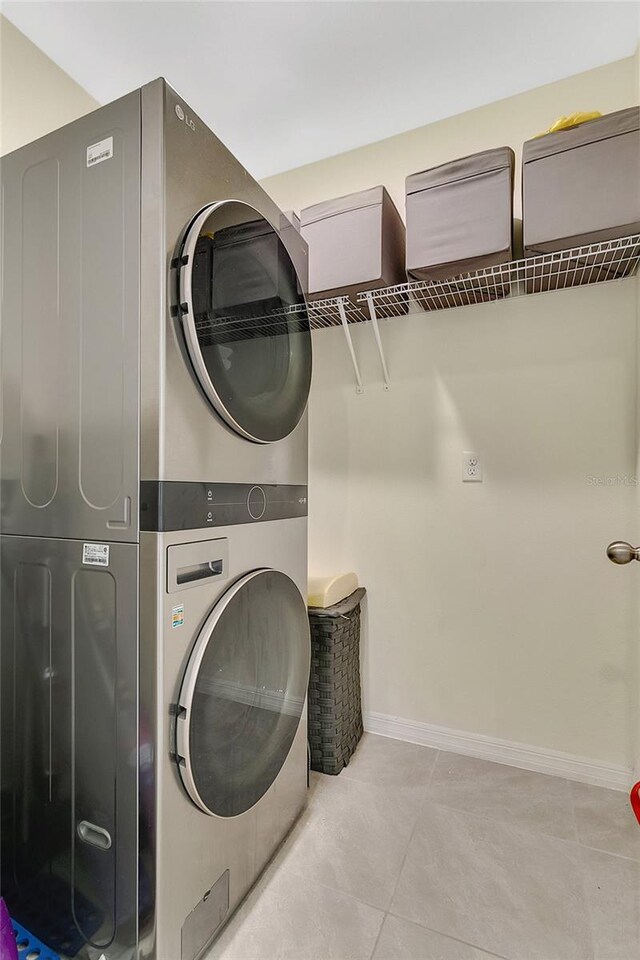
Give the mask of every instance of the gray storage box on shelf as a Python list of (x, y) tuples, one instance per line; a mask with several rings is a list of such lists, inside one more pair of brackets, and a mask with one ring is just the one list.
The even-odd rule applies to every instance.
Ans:
[[(640, 234), (640, 107), (632, 107), (612, 113), (576, 126), (527, 141), (523, 146), (523, 235), (525, 255), (547, 254)], [(572, 284), (589, 281), (595, 271), (608, 274), (611, 280), (631, 271), (630, 259), (616, 262), (612, 254), (591, 254), (585, 249), (579, 257), (561, 258), (549, 267), (526, 276), (528, 293), (567, 285), (569, 276)], [(608, 269), (607, 263), (612, 260), (615, 264)]]
[(363, 733), (360, 676), (360, 636), (361, 604), (366, 592), (364, 588), (358, 588), (347, 598), (327, 608), (309, 608), (312, 653), (308, 703), (308, 727), (312, 769), (327, 774), (338, 774), (348, 763)]
[(358, 292), (375, 289), (404, 282), (405, 230), (403, 221), (383, 185), (313, 205), (300, 212), (301, 232), (309, 247), (309, 299), (322, 299), (345, 295), (354, 298)]
[(279, 223), (280, 235), (289, 255), (293, 261), (298, 275), (299, 291), (306, 294), (306, 286), (301, 285), (303, 280), (306, 285), (308, 272), (308, 254), (307, 245), (300, 242), (300, 218), (294, 210), (288, 210), (281, 213)]
[(525, 142), (523, 148), (523, 233), (525, 256), (553, 252), (640, 233), (640, 107), (633, 107), (609, 114), (568, 129), (545, 135)]
[[(442, 297), (451, 299), (450, 305), (456, 305), (456, 284), (447, 282), (461, 275), (506, 263), (514, 259), (513, 203), (515, 156), (512, 150), (505, 146), (481, 152), (408, 176), (406, 182), (407, 249), (406, 268), (408, 280), (443, 281)], [(508, 293), (508, 288), (500, 279), (497, 284), (484, 279), (478, 285), (478, 299), (493, 299)]]

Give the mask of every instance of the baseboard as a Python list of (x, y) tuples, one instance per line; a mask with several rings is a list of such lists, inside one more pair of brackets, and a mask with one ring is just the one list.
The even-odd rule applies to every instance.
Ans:
[(469, 733), (435, 725), (408, 720), (376, 712), (369, 712), (364, 715), (364, 729), (375, 734), (508, 765), (620, 791), (628, 791), (633, 783), (632, 769), (564, 753), (482, 735)]

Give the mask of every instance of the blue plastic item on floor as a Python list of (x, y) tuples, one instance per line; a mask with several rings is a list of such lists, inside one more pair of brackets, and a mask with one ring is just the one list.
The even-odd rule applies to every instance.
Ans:
[(32, 960), (60, 960), (59, 956), (52, 951), (15, 921), (11, 921), (15, 934), (19, 960), (24, 960), (28, 957)]
[[(90, 938), (101, 927), (102, 919), (100, 911), (77, 891), (72, 892), (68, 883), (60, 877), (44, 871), (24, 881), (8, 900), (14, 922), (18, 921), (24, 930), (33, 932), (32, 936), (50, 945), (49, 950), (55, 957), (56, 952), (65, 957), (75, 957), (85, 945), (85, 937)], [(19, 960), (27, 960), (24, 953), (19, 955)], [(70, 907), (73, 901), (75, 909), (73, 914)]]
[(13, 926), (4, 899), (0, 896), (0, 960), (17, 960), (17, 951)]

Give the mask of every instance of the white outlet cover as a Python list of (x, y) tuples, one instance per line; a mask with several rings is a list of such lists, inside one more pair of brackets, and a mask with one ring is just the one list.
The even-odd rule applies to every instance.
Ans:
[(462, 482), (482, 482), (483, 478), (482, 461), (478, 453), (470, 451), (463, 451), (462, 456)]

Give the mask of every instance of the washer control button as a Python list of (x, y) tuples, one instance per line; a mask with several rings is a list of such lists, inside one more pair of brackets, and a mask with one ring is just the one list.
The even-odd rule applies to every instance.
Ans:
[(258, 486), (253, 486), (250, 490), (247, 499), (247, 503), (248, 511), (253, 520), (260, 520), (266, 511), (267, 501), (266, 496), (262, 487)]

